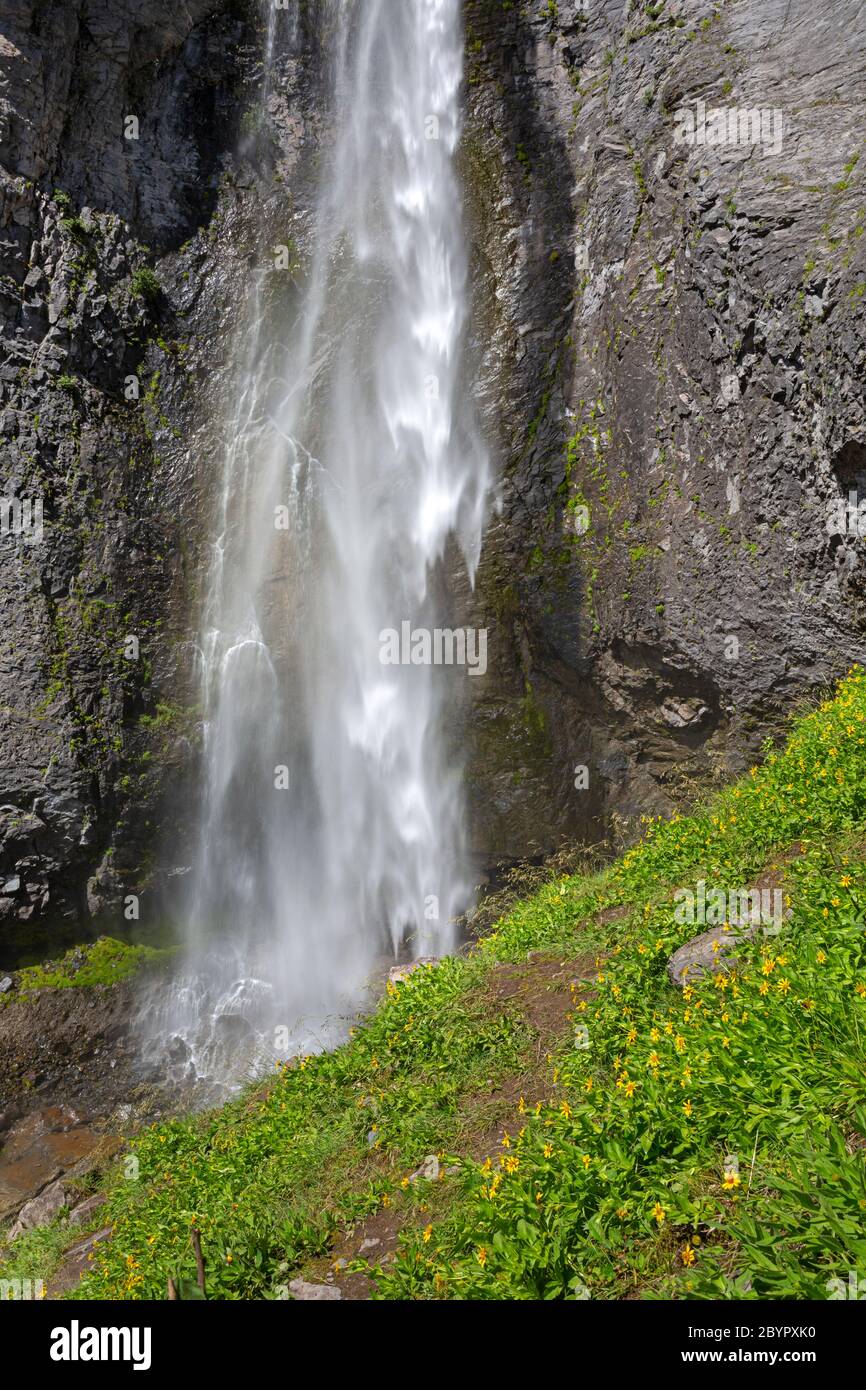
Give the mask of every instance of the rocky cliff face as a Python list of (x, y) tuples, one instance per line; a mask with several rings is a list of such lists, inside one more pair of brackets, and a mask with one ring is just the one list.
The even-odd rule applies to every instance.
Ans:
[(175, 758), (176, 644), (184, 618), (171, 607), (189, 555), (186, 540), (194, 501), (195, 461), (189, 447), (196, 377), (208, 369), (190, 350), (200, 287), (192, 273), (214, 231), (223, 150), (232, 144), (246, 81), (254, 84), (253, 33), (240, 15), (212, 0), (82, 3), (51, 9), (23, 0), (5, 11), (0, 50), (0, 287), (2, 468), (3, 523), (0, 598), (4, 632), (0, 654), (0, 950), (40, 944), (41, 929), (79, 934), (83, 921), (135, 890), (147, 875), (150, 834), (162, 797), (150, 760), (170, 766)]
[[(474, 596), (457, 587), (464, 616), (490, 629), (488, 673), (468, 717), (475, 847), (485, 858), (549, 850), (563, 834), (598, 837), (605, 817), (671, 806), (687, 778), (740, 767), (790, 703), (865, 654), (861, 557), (857, 538), (826, 532), (828, 503), (866, 485), (863, 389), (866, 195), (860, 154), (866, 85), (851, 39), (863, 10), (857, 0), (671, 0), (653, 5), (615, 0), (466, 0), (467, 120), (461, 157), (472, 246), (480, 407), (503, 481)], [(71, 936), (136, 894), (143, 920), (159, 920), (162, 880), (189, 862), (186, 782), (196, 766), (194, 642), (206, 528), (222, 457), (218, 406), (230, 389), (241, 301), (278, 242), (297, 254), (297, 268), (273, 283), (279, 313), (291, 307), (309, 250), (309, 213), (322, 131), (320, 48), (328, 5), (300, 4), (276, 16), (284, 28), (265, 127), (252, 114), (261, 77), (262, 25), (256, 8), (210, 0), (83, 0), (50, 10), (17, 0), (0, 38), (0, 398), (2, 498), (43, 500), (43, 537), (15, 526), (0, 538), (0, 730), (0, 949), (13, 950), (66, 923)], [(734, 143), (688, 143), (683, 111), (701, 109), (759, 113)]]
[[(482, 834), (503, 848), (550, 843), (558, 831), (584, 827), (592, 814), (669, 809), (687, 778), (740, 769), (793, 700), (820, 687), (864, 654), (862, 545), (854, 535), (827, 534), (829, 505), (866, 483), (863, 374), (866, 289), (863, 54), (851, 41), (864, 16), (857, 0), (723, 0), (498, 2), (470, 0), (466, 7), (469, 114), (463, 161), (475, 232), (479, 335), (488, 428), (500, 442), (505, 510), (490, 532), (477, 612), (496, 619), (489, 646), (499, 659), (478, 712), (486, 732), (476, 776)], [(588, 765), (588, 790), (575, 789), (574, 765)]]

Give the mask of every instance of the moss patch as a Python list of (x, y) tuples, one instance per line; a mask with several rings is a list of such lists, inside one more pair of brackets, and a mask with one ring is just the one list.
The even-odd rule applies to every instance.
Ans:
[(174, 948), (156, 948), (125, 943), (108, 937), (101, 937), (97, 941), (72, 948), (60, 959), (22, 968), (18, 973), (18, 990), (0, 997), (0, 1004), (24, 1000), (39, 990), (50, 988), (60, 989), (113, 984), (130, 976), (145, 966), (167, 961), (174, 953)]

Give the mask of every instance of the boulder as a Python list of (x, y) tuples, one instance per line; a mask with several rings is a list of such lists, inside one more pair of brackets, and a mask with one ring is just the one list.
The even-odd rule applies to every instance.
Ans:
[(97, 1210), (105, 1203), (106, 1199), (104, 1195), (96, 1193), (77, 1204), (70, 1212), (69, 1221), (74, 1224), (80, 1224), (88, 1220), (92, 1213)]
[(424, 956), (411, 962), (392, 966), (389, 970), (388, 978), (390, 983), (396, 984), (405, 980), (416, 970), (421, 966), (438, 964), (438, 957)]
[(731, 926), (725, 931), (720, 925), (702, 933), (677, 949), (668, 960), (667, 971), (671, 982), (680, 988), (706, 974), (713, 974), (729, 968), (736, 960), (736, 946), (742, 941), (751, 939), (763, 928), (759, 922), (742, 926)]
[(339, 1287), (335, 1285), (323, 1285), (309, 1283), (299, 1278), (289, 1281), (288, 1288), (294, 1299), (298, 1301), (337, 1301), (342, 1299), (342, 1293)]
[(26, 1230), (48, 1225), (65, 1205), (69, 1204), (69, 1196), (61, 1180), (56, 1180), (48, 1185), (45, 1189), (22, 1207), (15, 1222), (9, 1230), (8, 1238), (13, 1239)]
[(440, 1165), (438, 1157), (432, 1154), (425, 1157), (420, 1167), (410, 1176), (410, 1182), (414, 1183), (420, 1180), (434, 1181), (438, 1179), (440, 1174)]

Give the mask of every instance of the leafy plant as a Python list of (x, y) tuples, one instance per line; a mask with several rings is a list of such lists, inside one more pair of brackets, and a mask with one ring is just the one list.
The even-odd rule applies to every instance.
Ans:
[(134, 271), (131, 278), (131, 288), (133, 294), (143, 299), (151, 306), (157, 305), (163, 292), (158, 279), (154, 272), (145, 266)]

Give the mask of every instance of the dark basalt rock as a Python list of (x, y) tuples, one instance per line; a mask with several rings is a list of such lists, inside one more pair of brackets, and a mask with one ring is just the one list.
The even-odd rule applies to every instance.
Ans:
[[(478, 410), (501, 478), (501, 509), (492, 517), (474, 591), (456, 563), (449, 566), (453, 620), (489, 629), (487, 675), (471, 681), (458, 741), (468, 747), (473, 847), (482, 860), (546, 853), (564, 837), (598, 840), (611, 824), (676, 804), (691, 780), (741, 771), (792, 704), (865, 656), (861, 539), (827, 534), (826, 507), (866, 483), (864, 174), (859, 153), (866, 98), (849, 40), (858, 19), (857, 0), (669, 0), (660, 8), (618, 0), (542, 5), (466, 0), (466, 121), (460, 155), (470, 240)], [(221, 406), (232, 389), (239, 307), (274, 243), (293, 243), (301, 271), (267, 281), (266, 311), (290, 323), (310, 250), (311, 210), (325, 127), (320, 5), (307, 4), (277, 66), (265, 127), (247, 121), (262, 74), (258, 7), (220, 0), (101, 0), (51, 9), (21, 0), (3, 22), (0, 110), (0, 496), (43, 499), (43, 541), (0, 536), (0, 968), (12, 967), (19, 951), (124, 926), (127, 898), (138, 898), (138, 930), (156, 926), (192, 852), (187, 807), (200, 736), (195, 650), (205, 531), (222, 457)], [(785, 122), (781, 151), (675, 144), (675, 111), (700, 99), (710, 106), (780, 109)], [(139, 117), (139, 140), (124, 139), (126, 116)]]
[[(473, 766), (477, 842), (521, 853), (531, 838), (541, 849), (608, 818), (669, 810), (691, 780), (741, 772), (796, 698), (822, 688), (865, 653), (862, 541), (826, 533), (829, 502), (866, 483), (864, 172), (857, 161), (866, 93), (849, 45), (856, 3), (764, 0), (727, 5), (673, 0), (660, 7), (610, 0), (538, 6), (471, 0), (466, 4), (468, 109), (463, 155), (473, 238), (480, 396), (488, 436), (498, 441), (504, 509), (490, 530), (472, 613), (490, 625), (491, 666), (475, 715), (481, 733)], [(781, 110), (785, 132), (778, 154), (750, 147), (675, 144), (676, 108), (700, 99), (708, 106)], [(574, 789), (573, 765), (588, 765), (589, 789)], [(583, 534), (573, 521), (585, 504), (590, 524)]]
[[(218, 394), (226, 379), (238, 275), (260, 230), (235, 185), (234, 151), (242, 112), (253, 100), (261, 75), (258, 7), (233, 1), (103, 0), (51, 14), (24, 0), (0, 21), (0, 131), (0, 426), (3, 436), (0, 497), (42, 501), (42, 534), (0, 534), (0, 747), (0, 965), (12, 966), (19, 955), (128, 923), (123, 907), (130, 893), (139, 897), (139, 931), (157, 927), (162, 910), (155, 844), (164, 835), (180, 856), (188, 827), (182, 788), (196, 761), (199, 719), (189, 638), (196, 634), (200, 528), (212, 494), (219, 443), (196, 432), (216, 428), (201, 382)], [(246, 142), (248, 157), (272, 183), (268, 152)], [(129, 114), (139, 121), (138, 140), (124, 138)]]

